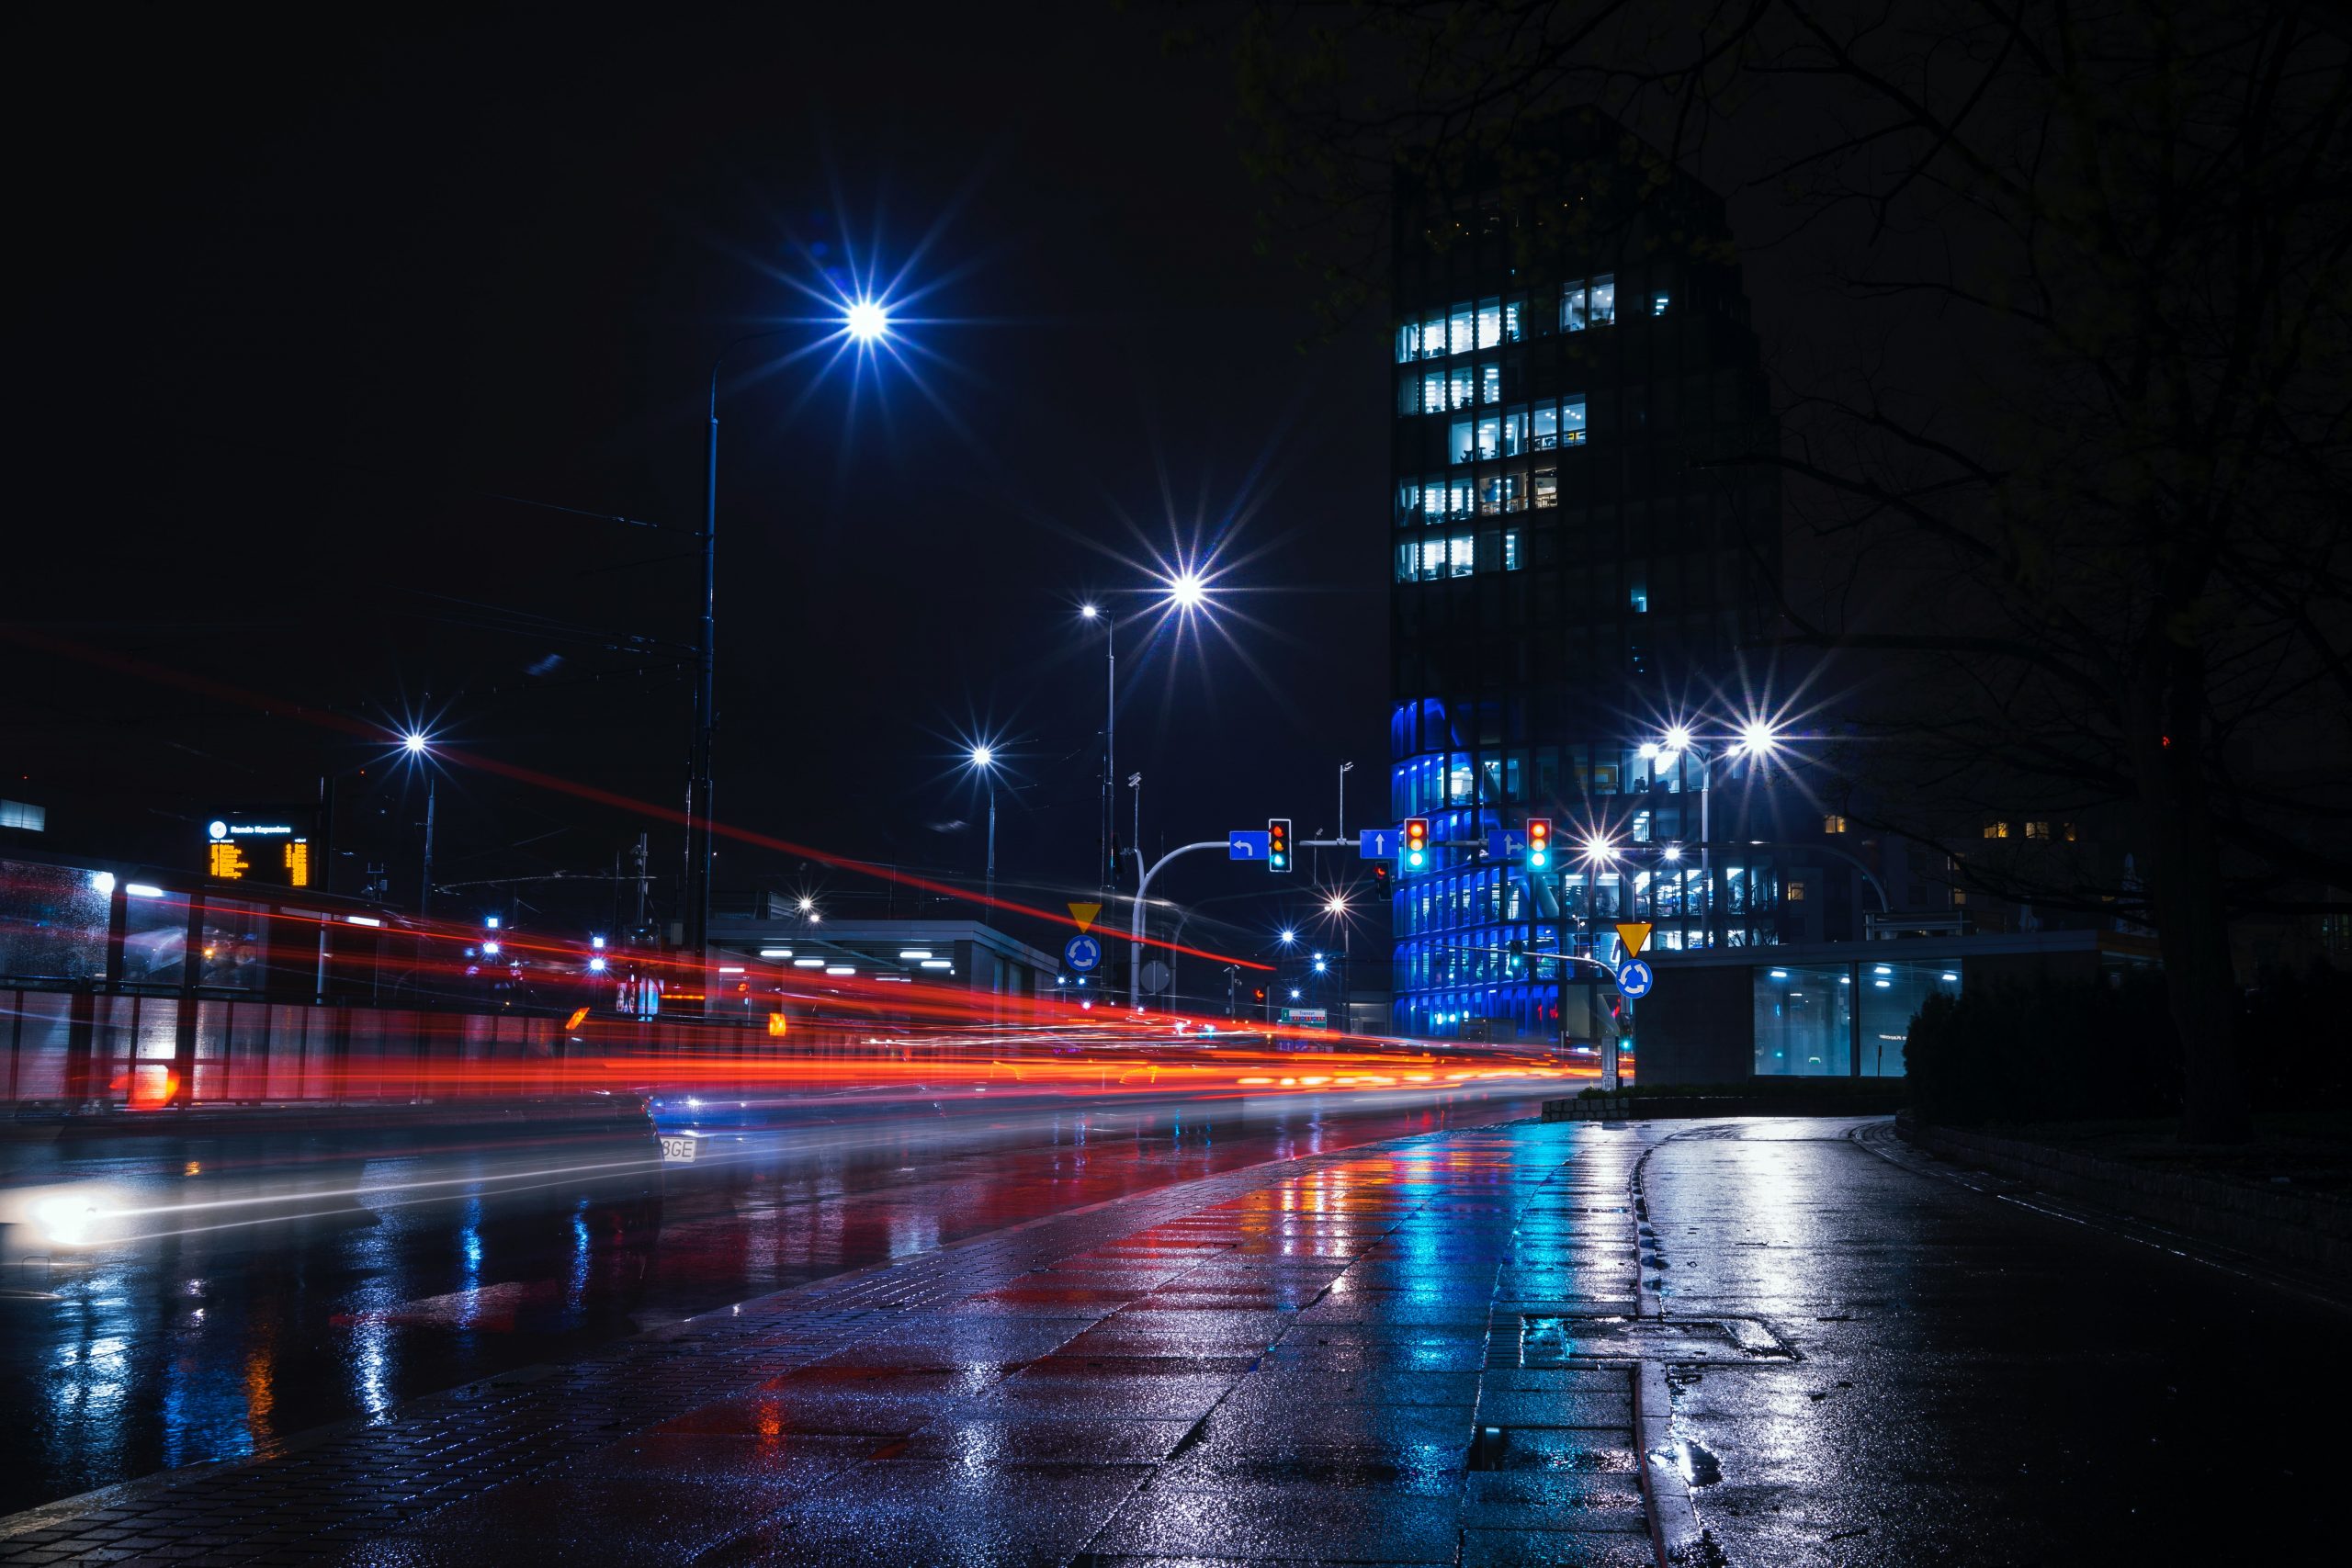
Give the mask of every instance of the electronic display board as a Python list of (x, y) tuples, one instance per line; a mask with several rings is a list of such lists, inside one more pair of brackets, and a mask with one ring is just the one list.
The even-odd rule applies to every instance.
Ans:
[(303, 888), (312, 886), (311, 829), (305, 812), (222, 812), (205, 820), (205, 873), (212, 881), (241, 882), (275, 887)]

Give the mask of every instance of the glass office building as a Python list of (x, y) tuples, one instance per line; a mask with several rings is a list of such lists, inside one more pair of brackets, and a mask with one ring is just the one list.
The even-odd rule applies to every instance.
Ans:
[[(1777, 478), (1738, 458), (1774, 443), (1758, 348), (1719, 198), (1687, 178), (1649, 181), (1628, 137), (1603, 120), (1565, 120), (1514, 143), (1511, 177), (1484, 193), (1436, 202), (1402, 178), (1395, 214), (1391, 801), (1396, 817), (1430, 819), (1430, 864), (1399, 868), (1394, 909), (1396, 1028), (1415, 1036), (1551, 1037), (1577, 1010), (1555, 953), (1612, 958), (1616, 920), (1653, 919), (1659, 950), (1775, 942), (1808, 875), (1747, 839), (1782, 840), (1764, 770), (1732, 756), (1644, 754), (1670, 720), (1707, 716), (1719, 730), (1745, 689), (1734, 650), (1765, 634), (1781, 538)], [(1532, 879), (1518, 858), (1487, 852), (1489, 836), (1534, 816), (1555, 822), (1559, 863)], [(1578, 844), (1599, 833), (1622, 852), (1599, 863), (1579, 859)], [(1708, 790), (1711, 844), (1701, 844), (1701, 788)]]

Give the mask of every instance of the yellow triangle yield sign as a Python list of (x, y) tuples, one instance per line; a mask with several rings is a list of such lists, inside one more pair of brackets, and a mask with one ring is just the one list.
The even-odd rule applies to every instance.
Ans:
[(1089, 902), (1069, 902), (1067, 907), (1080, 933), (1088, 931), (1100, 914), (1102, 907), (1100, 903)]
[(1645, 947), (1653, 929), (1651, 924), (1646, 922), (1617, 923), (1615, 929), (1623, 943), (1628, 958), (1638, 956)]

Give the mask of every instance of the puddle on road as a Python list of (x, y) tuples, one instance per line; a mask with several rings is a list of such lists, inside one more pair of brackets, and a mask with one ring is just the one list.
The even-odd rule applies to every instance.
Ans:
[(1715, 1484), (1723, 1479), (1721, 1465), (1711, 1450), (1689, 1439), (1676, 1438), (1666, 1449), (1652, 1450), (1648, 1457), (1653, 1467), (1671, 1470), (1679, 1474), (1687, 1486), (1699, 1487)]

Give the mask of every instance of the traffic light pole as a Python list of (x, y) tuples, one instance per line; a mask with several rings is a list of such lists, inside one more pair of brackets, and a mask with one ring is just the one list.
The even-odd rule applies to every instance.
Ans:
[(1131, 846), (1138, 869), (1138, 883), (1133, 903), (1130, 931), (1130, 967), (1128, 997), (1129, 1010), (1139, 1010), (1141, 992), (1140, 979), (1145, 915), (1149, 886), (1161, 870), (1183, 854), (1214, 850), (1226, 851), (1230, 847), (1227, 840), (1198, 841), (1171, 850), (1146, 868), (1140, 847)]

